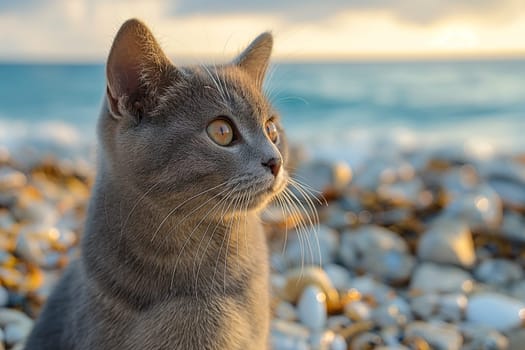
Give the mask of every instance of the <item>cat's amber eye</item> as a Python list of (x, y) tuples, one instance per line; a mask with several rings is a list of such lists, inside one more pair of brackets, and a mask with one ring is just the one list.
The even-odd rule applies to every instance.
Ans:
[(278, 140), (279, 135), (278, 130), (275, 124), (272, 120), (268, 120), (270, 121), (267, 121), (265, 126), (266, 132), (270, 140), (274, 143), (276, 143)]
[(216, 119), (208, 125), (207, 130), (208, 135), (213, 141), (219, 145), (223, 146), (227, 146), (231, 144), (233, 140), (233, 129), (230, 123), (223, 119)]

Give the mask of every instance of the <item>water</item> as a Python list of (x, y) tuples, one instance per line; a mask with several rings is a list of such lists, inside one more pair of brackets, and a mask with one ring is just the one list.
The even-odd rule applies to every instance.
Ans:
[[(282, 116), (289, 135), (294, 141), (307, 145), (312, 151), (335, 157), (339, 154), (364, 152), (372, 144), (384, 144), (384, 140), (401, 145), (416, 147), (429, 144), (434, 146), (465, 145), (478, 150), (486, 151), (525, 152), (525, 60), (507, 60), (502, 61), (315, 64), (277, 64), (272, 67), (266, 84), (268, 93)], [(0, 144), (10, 145), (53, 138), (72, 147), (93, 143), (95, 124), (104, 90), (104, 65), (0, 65)]]

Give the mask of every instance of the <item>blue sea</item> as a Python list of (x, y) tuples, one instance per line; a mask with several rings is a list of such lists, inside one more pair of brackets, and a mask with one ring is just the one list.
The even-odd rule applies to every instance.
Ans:
[[(328, 157), (353, 160), (375, 148), (394, 147), (414, 148), (425, 147), (463, 147), (475, 153), (525, 152), (525, 60), (502, 60), (495, 61), (417, 62), (333, 63), (282, 63), (272, 66), (267, 77), (266, 90), (281, 114), (290, 139), (313, 152)], [(92, 147), (95, 139), (95, 125), (104, 90), (104, 66), (100, 64), (82, 65), (74, 64), (0, 64), (0, 147), (15, 148), (29, 144), (42, 145), (57, 144), (75, 149)]]

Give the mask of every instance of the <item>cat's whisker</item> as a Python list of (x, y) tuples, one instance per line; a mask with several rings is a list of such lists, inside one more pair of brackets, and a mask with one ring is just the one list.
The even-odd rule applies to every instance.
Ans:
[[(218, 201), (212, 208), (208, 210), (206, 214), (203, 216), (199, 222), (193, 229), (189, 234), (185, 241), (183, 245), (179, 250), (179, 253), (176, 260), (172, 275), (172, 278), (170, 284), (170, 290), (172, 287), (172, 285), (177, 267), (183, 252), (185, 248), (200, 225), (208, 216), (220, 203), (222, 201)], [(220, 194), (218, 194), (208, 200), (207, 202), (212, 199), (219, 195)]]
[[(195, 258), (193, 262), (193, 266), (192, 271), (194, 276), (195, 286), (197, 285), (198, 279), (198, 270), (196, 276), (195, 271), (196, 263), (198, 258), (201, 245), (207, 236), (209, 230), (211, 226), (214, 223), (211, 219), (206, 228), (205, 231), (202, 235), (196, 250), (195, 254)], [(219, 202), (220, 207), (215, 209), (214, 211), (217, 212), (221, 209), (221, 221), (222, 219), (223, 211), (225, 207), (228, 203), (228, 196), (222, 198)], [(213, 234), (219, 225), (219, 222), (215, 222), (215, 227), (212, 233), (209, 238), (208, 245), (207, 245), (201, 260), (204, 259), (207, 248), (209, 244), (213, 238)], [(195, 289), (196, 292), (196, 286)]]
[[(316, 241), (317, 246), (317, 250), (319, 258), (319, 265), (322, 266), (322, 258), (321, 251), (318, 234), (318, 222), (319, 222), (315, 208), (310, 207), (311, 213), (306, 209), (301, 201), (297, 197), (290, 189), (286, 188), (285, 190), (295, 201), (297, 207), (297, 203), (303, 211), (305, 215), (312, 230), (311, 231), (313, 234)], [(312, 222), (312, 215), (314, 215), (314, 219)], [(304, 197), (307, 198), (309, 197)]]
[(286, 189), (283, 193), (284, 198), (287, 198), (290, 205), (291, 209), (294, 213), (297, 225), (298, 233), (304, 235), (309, 253), (310, 253), (310, 259), (313, 263), (314, 257), (313, 249), (309, 237), (307, 228), (305, 224), (303, 214), (302, 216), (300, 210)]
[[(160, 230), (165, 223), (173, 213), (191, 200), (195, 199), (200, 196), (218, 188), (227, 184), (229, 182), (227, 181), (224, 182), (206, 190), (198, 193), (185, 200), (170, 211), (161, 222), (157, 228), (154, 232), (152, 236), (151, 241), (153, 241)], [(227, 191), (227, 187), (220, 192), (196, 208), (193, 209), (186, 217), (190, 215), (194, 212), (199, 209), (206, 204), (211, 200), (217, 196)]]
[(299, 180), (298, 176), (294, 175), (295, 178), (289, 178), (290, 183), (299, 187), (304, 190), (307, 194), (311, 195), (307, 197), (313, 197), (319, 204), (320, 205), (328, 205), (328, 203), (322, 192), (308, 185), (304, 182)]
[(237, 208), (240, 202), (240, 196), (236, 197), (234, 206), (233, 211), (234, 215), (231, 219), (229, 230), (228, 228), (227, 233), (228, 238), (226, 247), (225, 252), (224, 264), (223, 275), (223, 290), (225, 293), (226, 285), (226, 274), (228, 262), (228, 255), (230, 247), (230, 243), (232, 234), (232, 230), (236, 221), (237, 217), (236, 213), (238, 209)]
[[(200, 260), (196, 276), (196, 281), (198, 281), (199, 275), (203, 261), (204, 261), (206, 254), (211, 242), (213, 241), (213, 237), (217, 229), (220, 225), (224, 224), (224, 216), (226, 212), (228, 212), (230, 207), (232, 203), (229, 200), (233, 192), (231, 192), (225, 197), (224, 198), (223, 204), (221, 208), (221, 211), (220, 220), (216, 222), (216, 224), (213, 230), (210, 235), (210, 237), (205, 248), (201, 259)], [(210, 284), (213, 284), (213, 280), (212, 283)]]
[(140, 198), (135, 203), (129, 213), (126, 219), (122, 225), (119, 238), (118, 246), (120, 246), (125, 229), (131, 217), (135, 210), (143, 199), (157, 186), (159, 185), (158, 181), (151, 186), (149, 188), (146, 192), (144, 192)]

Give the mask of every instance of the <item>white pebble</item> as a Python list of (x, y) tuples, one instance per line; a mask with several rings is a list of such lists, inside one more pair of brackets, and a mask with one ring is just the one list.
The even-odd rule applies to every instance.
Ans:
[(326, 323), (327, 316), (326, 311), (326, 295), (316, 286), (311, 285), (305, 288), (301, 296), (297, 307), (299, 320), (300, 320), (302, 324), (313, 330), (319, 330), (323, 329)]
[(520, 326), (525, 318), (525, 304), (520, 301), (501, 294), (488, 293), (481, 293), (471, 296), (467, 308), (466, 315), (467, 321), (477, 324), (488, 326), (500, 331), (509, 331)]

